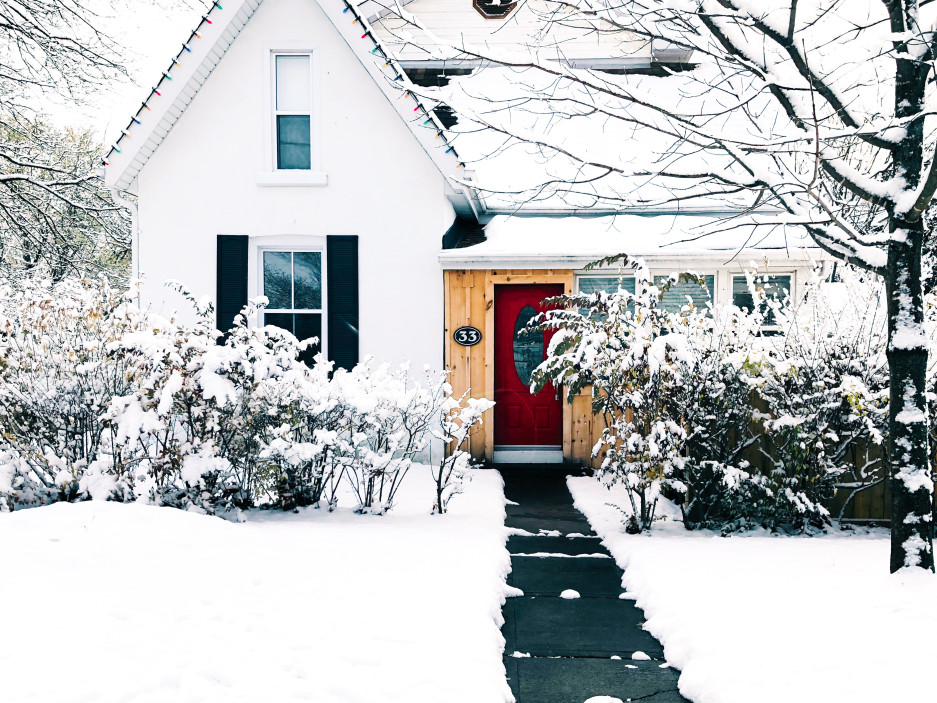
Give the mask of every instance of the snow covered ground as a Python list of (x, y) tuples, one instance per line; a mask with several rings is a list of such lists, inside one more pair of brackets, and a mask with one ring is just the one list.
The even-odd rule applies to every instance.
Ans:
[(311, 509), (295, 514), (250, 512), (247, 523), (235, 524), (173, 509), (99, 502), (57, 505), (0, 515), (0, 602), (4, 606), (0, 641), (0, 700), (11, 702), (74, 702), (259, 701), (483, 703), (511, 700), (501, 659), (500, 611), (510, 559), (505, 548), (504, 499), (499, 475), (489, 471), (476, 471), (464, 494), (454, 497), (447, 516), (432, 516), (433, 488), (427, 471), (413, 470), (401, 488), (399, 508), (384, 517), (352, 515), (346, 507), (332, 514)]
[(919, 703), (935, 700), (932, 674), (937, 655), (937, 577), (921, 573), (888, 574), (889, 538), (884, 530), (848, 535), (843, 533), (817, 538), (758, 535), (719, 537), (710, 532), (690, 533), (672, 519), (655, 525), (650, 535), (629, 536), (623, 532), (621, 513), (607, 503), (625, 506), (629, 500), (619, 486), (610, 492), (592, 478), (569, 478), (576, 506), (584, 512), (625, 573), (623, 585), (647, 615), (646, 629), (663, 642), (667, 661), (682, 671), (678, 687), (693, 703), (858, 703), (892, 701)]

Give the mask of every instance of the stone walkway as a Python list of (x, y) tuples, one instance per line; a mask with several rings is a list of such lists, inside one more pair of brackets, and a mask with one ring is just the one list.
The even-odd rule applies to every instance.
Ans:
[[(504, 607), (505, 665), (508, 679), (518, 703), (581, 703), (595, 696), (613, 696), (625, 701), (644, 701), (648, 703), (687, 703), (677, 691), (677, 671), (662, 667), (663, 653), (660, 643), (642, 629), (643, 613), (631, 600), (620, 600), (622, 573), (582, 514), (575, 509), (564, 476), (577, 470), (566, 466), (498, 466), (505, 481), (506, 497), (519, 505), (508, 505), (506, 524), (538, 536), (511, 536), (507, 542), (513, 568), (507, 583), (523, 591), (523, 596), (508, 599)], [(570, 589), (579, 593), (580, 598), (561, 598), (560, 593)], [(635, 652), (642, 652), (650, 658), (631, 659)]]

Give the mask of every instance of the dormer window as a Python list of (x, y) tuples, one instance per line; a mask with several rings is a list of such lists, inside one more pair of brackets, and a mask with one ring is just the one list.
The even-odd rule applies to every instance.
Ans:
[(473, 0), (473, 7), (484, 17), (490, 19), (504, 19), (516, 6), (518, 2), (509, 2), (501, 0)]
[(312, 91), (311, 54), (275, 54), (275, 113), (276, 169), (281, 170), (309, 170), (312, 166), (311, 113)]

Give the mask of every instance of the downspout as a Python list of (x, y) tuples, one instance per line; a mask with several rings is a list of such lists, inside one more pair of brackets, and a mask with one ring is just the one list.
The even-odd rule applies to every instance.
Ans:
[(131, 272), (129, 284), (131, 288), (136, 287), (136, 293), (135, 298), (138, 306), (141, 305), (140, 292), (140, 249), (138, 205), (136, 199), (127, 199), (121, 190), (115, 187), (108, 187), (109, 192), (114, 202), (130, 211), (131, 215)]

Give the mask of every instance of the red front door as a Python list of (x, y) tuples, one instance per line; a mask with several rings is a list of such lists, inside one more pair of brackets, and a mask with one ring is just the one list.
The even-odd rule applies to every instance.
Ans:
[(531, 394), (529, 384), (531, 372), (544, 360), (551, 333), (519, 334), (529, 320), (544, 310), (542, 300), (564, 293), (562, 284), (539, 284), (535, 285), (496, 285), (494, 298), (495, 398), (494, 418), (495, 428), (495, 446), (562, 446), (562, 405), (550, 383), (537, 394)]

